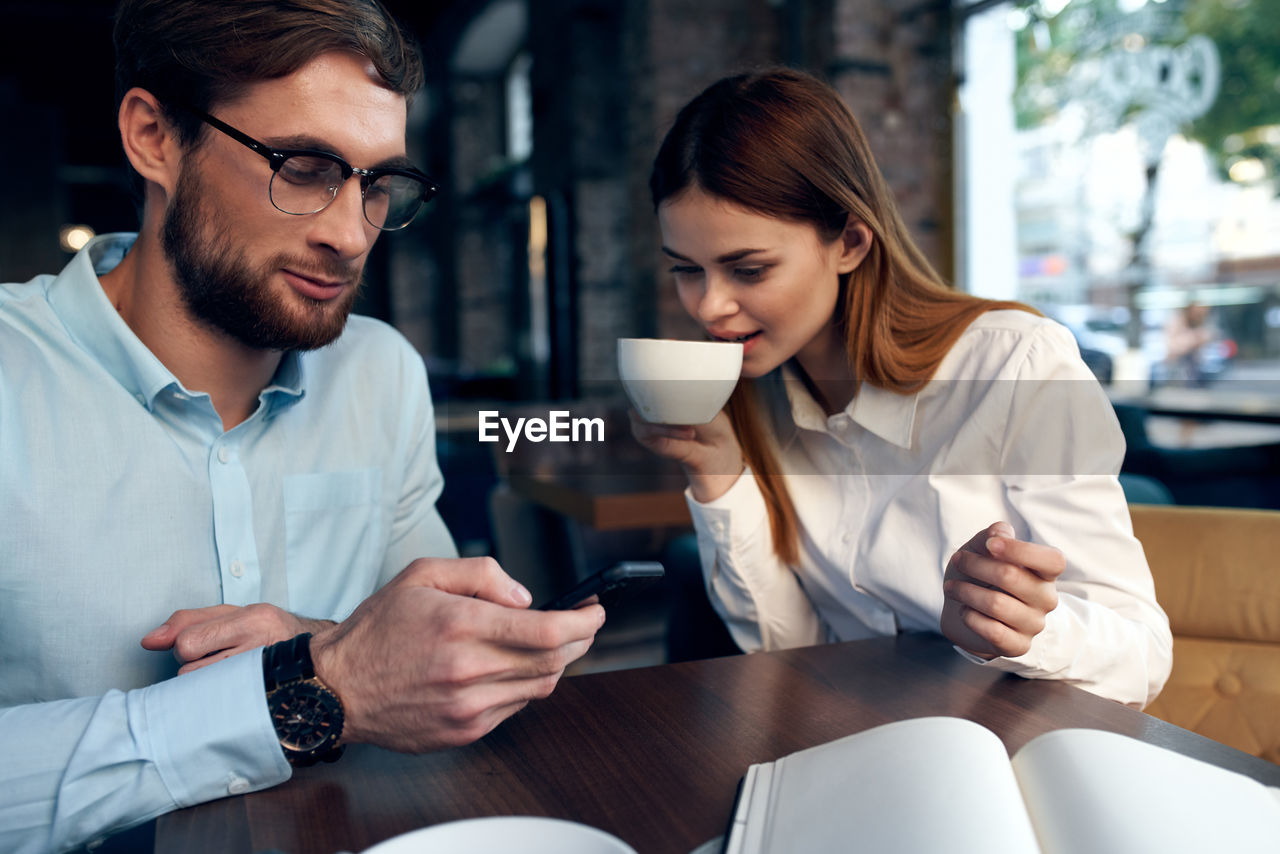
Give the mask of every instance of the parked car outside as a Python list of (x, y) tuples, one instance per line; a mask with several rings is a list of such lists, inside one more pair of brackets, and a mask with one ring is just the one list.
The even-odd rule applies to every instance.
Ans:
[[(1080, 349), (1082, 358), (1102, 384), (1111, 384), (1115, 360), (1129, 349), (1127, 335), (1129, 312), (1125, 307), (1103, 307), (1087, 305), (1058, 305), (1044, 308), (1045, 313), (1071, 331)], [(1179, 382), (1188, 382), (1201, 386), (1209, 385), (1221, 377), (1236, 355), (1236, 345), (1231, 339), (1217, 335), (1199, 348), (1195, 356), (1193, 371), (1181, 371), (1169, 364), (1166, 326), (1172, 312), (1168, 309), (1148, 309), (1143, 312), (1143, 329), (1140, 348), (1149, 367), (1149, 379), (1152, 387)]]

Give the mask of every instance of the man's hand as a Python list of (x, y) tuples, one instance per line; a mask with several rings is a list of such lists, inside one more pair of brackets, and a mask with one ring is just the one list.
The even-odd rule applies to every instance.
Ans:
[(288, 639), (302, 632), (315, 632), (333, 625), (332, 621), (316, 620), (300, 617), (270, 604), (260, 603), (247, 606), (220, 605), (176, 611), (161, 625), (142, 637), (141, 645), (148, 650), (172, 650), (175, 657), (182, 665), (178, 672), (185, 673), (242, 652)]
[(1055, 581), (1065, 568), (1065, 558), (1058, 549), (1013, 539), (1013, 529), (1007, 522), (997, 522), (976, 535), (950, 558), (944, 576), (944, 606), (940, 623), (941, 632), (959, 647), (981, 657), (1018, 656), (1027, 653), (1034, 637), (1045, 628), (1046, 615), (1059, 604)]
[(567, 611), (529, 611), (530, 596), (489, 558), (417, 560), (361, 605), (343, 622), (314, 634), (311, 647), (317, 675), (339, 695), (345, 710), (343, 742), (367, 742), (406, 752), (420, 752), (468, 743), (483, 736), (531, 700), (549, 696), (567, 665), (586, 653), (606, 615), (598, 604)]

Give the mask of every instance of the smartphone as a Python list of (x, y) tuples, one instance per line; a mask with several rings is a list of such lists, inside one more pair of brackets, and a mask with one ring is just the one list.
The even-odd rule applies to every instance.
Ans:
[(652, 583), (664, 577), (665, 571), (661, 563), (655, 562), (622, 562), (600, 571), (582, 581), (551, 601), (540, 606), (539, 610), (565, 610), (574, 608), (592, 595), (603, 595), (624, 589), (633, 590)]

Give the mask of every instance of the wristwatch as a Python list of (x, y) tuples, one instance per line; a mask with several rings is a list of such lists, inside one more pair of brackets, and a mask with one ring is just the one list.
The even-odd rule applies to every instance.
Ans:
[(344, 715), (342, 704), (337, 695), (316, 676), (310, 652), (311, 633), (304, 633), (263, 649), (264, 681), (269, 711), (286, 759), (296, 767), (310, 766), (320, 761), (333, 762), (341, 756), (345, 746), (338, 744), (343, 729)]

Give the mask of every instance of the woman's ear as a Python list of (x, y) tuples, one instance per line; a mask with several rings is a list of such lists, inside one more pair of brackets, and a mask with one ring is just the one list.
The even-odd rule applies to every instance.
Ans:
[(853, 271), (861, 264), (871, 249), (873, 238), (872, 232), (866, 224), (850, 214), (840, 239), (841, 245), (841, 253), (837, 261), (837, 273), (845, 274)]
[(172, 195), (179, 176), (183, 151), (172, 126), (164, 114), (157, 99), (147, 90), (135, 86), (126, 93), (119, 108), (118, 123), (123, 147), (131, 165), (146, 181), (159, 185), (168, 197)]

